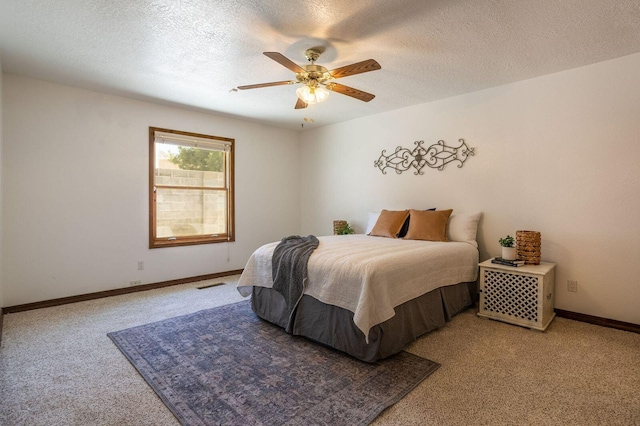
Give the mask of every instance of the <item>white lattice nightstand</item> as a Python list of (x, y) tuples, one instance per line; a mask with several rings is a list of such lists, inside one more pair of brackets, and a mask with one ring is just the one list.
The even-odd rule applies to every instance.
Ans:
[(519, 267), (513, 267), (493, 264), (490, 259), (479, 264), (480, 270), (480, 304), (478, 316), (485, 317), (542, 331), (546, 329), (555, 316), (554, 309), (554, 285), (555, 263), (542, 262), (538, 265), (527, 265)]

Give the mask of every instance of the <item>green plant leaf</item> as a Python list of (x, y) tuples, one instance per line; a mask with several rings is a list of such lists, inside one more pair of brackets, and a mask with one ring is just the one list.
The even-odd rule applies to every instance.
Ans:
[(499, 244), (503, 247), (514, 247), (515, 241), (513, 237), (509, 235), (505, 236), (507, 237), (501, 238), (499, 240)]

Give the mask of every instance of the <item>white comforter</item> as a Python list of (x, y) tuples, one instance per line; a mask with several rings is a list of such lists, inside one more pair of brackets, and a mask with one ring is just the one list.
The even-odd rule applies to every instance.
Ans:
[[(367, 338), (370, 328), (389, 319), (395, 315), (394, 307), (439, 287), (477, 280), (479, 255), (477, 248), (466, 242), (434, 242), (373, 237), (361, 234), (319, 237), (320, 244), (309, 259), (305, 293), (324, 303), (344, 308), (354, 313), (354, 322)], [(252, 286), (271, 288), (273, 284), (271, 258), (278, 241), (261, 246), (251, 256), (238, 283), (238, 291), (245, 297), (250, 295)]]

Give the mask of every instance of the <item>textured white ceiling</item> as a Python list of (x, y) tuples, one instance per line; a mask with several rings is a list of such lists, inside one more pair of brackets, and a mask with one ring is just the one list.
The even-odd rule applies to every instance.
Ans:
[[(313, 2), (270, 0), (0, 0), (0, 55), (3, 71), (119, 95), (191, 107), (297, 129), (307, 116), (315, 119), (315, 127), (483, 89), (640, 52), (640, 0), (329, 0)], [(304, 50), (318, 45), (326, 49), (317, 63), (332, 69), (370, 58), (380, 62), (382, 70), (343, 78), (337, 82), (377, 95), (369, 104), (334, 92), (325, 102), (304, 110), (294, 110), (296, 86), (281, 86), (233, 92), (235, 86), (292, 79), (295, 74), (262, 54), (265, 50), (280, 52), (298, 64), (305, 64)]]

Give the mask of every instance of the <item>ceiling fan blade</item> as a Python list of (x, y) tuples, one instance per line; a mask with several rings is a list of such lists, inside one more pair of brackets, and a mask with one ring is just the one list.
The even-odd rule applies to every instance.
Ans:
[(335, 79), (357, 74), (381, 69), (380, 64), (376, 61), (372, 59), (369, 59), (364, 61), (356, 63), (332, 70), (329, 72), (334, 79)]
[(300, 109), (307, 108), (308, 104), (306, 103), (302, 100), (298, 98), (295, 107), (295, 109)]
[(375, 98), (375, 95), (366, 92), (347, 86), (336, 83), (330, 83), (326, 85), (327, 89), (331, 90), (338, 93), (349, 96), (362, 101), (368, 102)]
[(297, 73), (301, 72), (305, 72), (305, 70), (289, 59), (280, 53), (278, 52), (263, 52), (263, 54), (294, 72)]
[(236, 87), (241, 90), (243, 90), (259, 88), (275, 86), (283, 85), (287, 85), (296, 83), (295, 81), (291, 80), (286, 80), (288, 81), (283, 81), (266, 83), (249, 85), (240, 86)]

